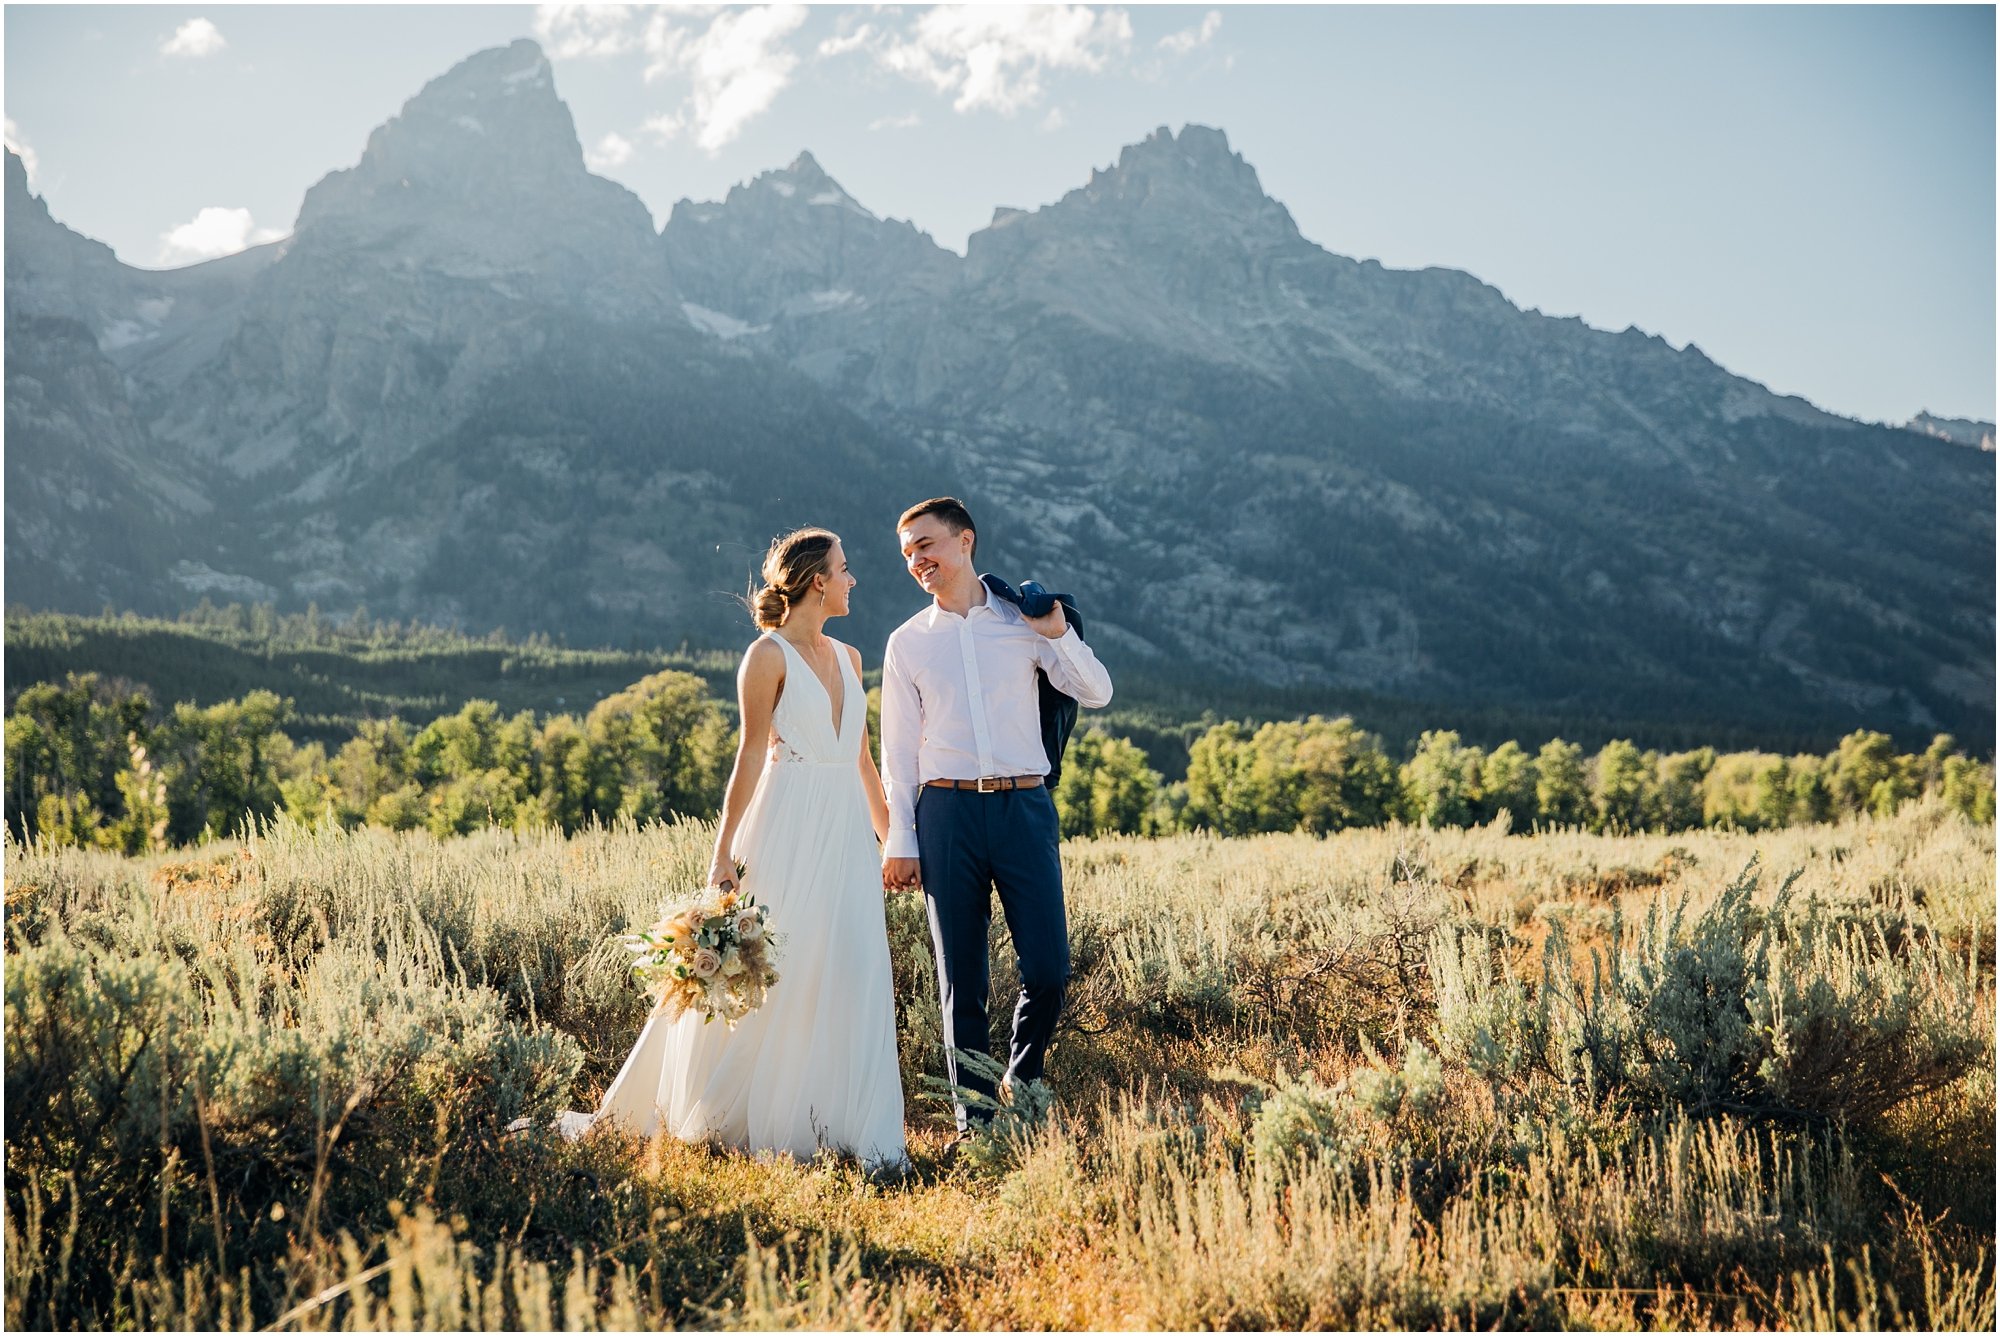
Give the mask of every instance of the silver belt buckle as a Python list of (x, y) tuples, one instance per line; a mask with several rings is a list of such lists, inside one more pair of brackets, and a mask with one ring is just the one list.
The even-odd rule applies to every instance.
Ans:
[(979, 777), (975, 782), (975, 791), (983, 794), (1001, 791), (999, 777), (992, 777), (992, 788), (987, 787), (989, 781), (988, 777)]

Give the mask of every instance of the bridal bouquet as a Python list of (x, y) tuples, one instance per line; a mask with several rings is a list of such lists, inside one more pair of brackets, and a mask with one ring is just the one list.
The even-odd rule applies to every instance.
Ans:
[(659, 1005), (672, 1019), (690, 1011), (703, 1015), (704, 1024), (719, 1018), (731, 1028), (762, 1005), (778, 977), (775, 967), (776, 944), (767, 930), (767, 908), (731, 889), (711, 898), (711, 887), (697, 901), (664, 917), (647, 931), (624, 934), (622, 940), (635, 956), (631, 969), (642, 984), (657, 991)]

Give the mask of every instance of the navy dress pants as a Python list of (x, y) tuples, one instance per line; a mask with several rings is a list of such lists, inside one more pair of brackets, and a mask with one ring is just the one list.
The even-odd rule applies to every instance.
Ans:
[[(962, 1048), (990, 1054), (988, 938), (992, 898), (996, 890), (1018, 958), (1021, 987), (1015, 1007), (1007, 1070), (1011, 1079), (1039, 1079), (1064, 998), (1071, 967), (1062, 890), (1058, 820), (1052, 796), (1045, 787), (992, 793), (925, 787), (918, 794), (916, 820), (922, 882), (937, 959), (947, 1073), (954, 1083), (993, 1096), (993, 1084), (960, 1067), (956, 1052)], [(967, 1108), (955, 1106), (959, 1128), (968, 1125)]]

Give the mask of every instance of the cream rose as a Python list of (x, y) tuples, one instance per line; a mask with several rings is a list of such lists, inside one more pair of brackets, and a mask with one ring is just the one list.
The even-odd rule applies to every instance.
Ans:
[(713, 978), (723, 967), (722, 957), (713, 949), (704, 947), (699, 949), (694, 953), (691, 963), (691, 968), (696, 976), (703, 979)]
[(763, 919), (760, 911), (754, 908), (740, 911), (736, 915), (734, 925), (736, 933), (740, 940), (747, 942), (759, 939), (763, 934)]

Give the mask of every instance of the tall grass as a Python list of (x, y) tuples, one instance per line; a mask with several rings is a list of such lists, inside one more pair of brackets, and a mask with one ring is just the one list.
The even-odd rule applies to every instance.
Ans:
[[(645, 1020), (612, 937), (700, 875), (711, 832), (697, 823), (540, 836), (491, 831), (458, 840), (288, 825), (163, 859), (14, 845), (6, 849), (6, 1315), (11, 1326), (365, 1329), (718, 1327), (1992, 1326), (1994, 834), (1922, 803), (1891, 818), (1749, 836), (1706, 831), (1663, 837), (1380, 829), (1313, 837), (1102, 839), (1065, 848), (1076, 978), (1049, 1067), (1056, 1111), (1006, 1144), (947, 1156), (948, 1114), (917, 1094), (940, 1069), (934, 979), (920, 901), (898, 896), (889, 912), (915, 1173), (886, 1183), (833, 1156), (804, 1165), (602, 1131), (573, 1146), (542, 1130), (561, 1108), (593, 1106)], [(1017, 974), (995, 931), (996, 1017)]]

